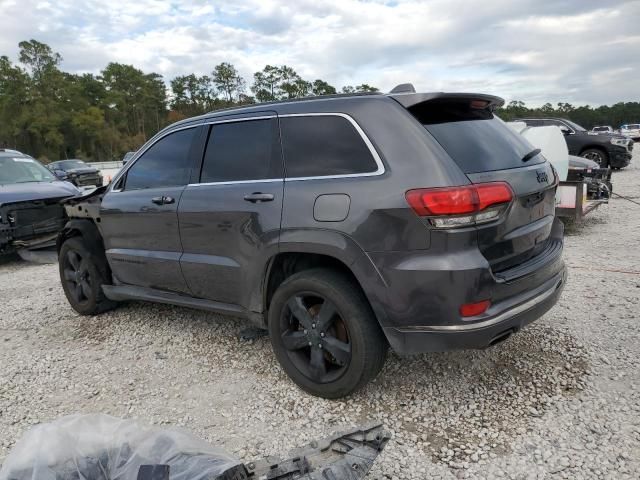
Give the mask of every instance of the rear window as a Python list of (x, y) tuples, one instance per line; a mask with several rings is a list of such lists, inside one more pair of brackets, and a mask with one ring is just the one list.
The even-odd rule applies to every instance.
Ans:
[(361, 136), (351, 123), (344, 117), (333, 115), (319, 115), (315, 116), (286, 117), (281, 119), (282, 141), (286, 174), (287, 178), (314, 177), (370, 173), (377, 171), (377, 165), (369, 149)]
[(501, 120), (487, 109), (471, 109), (470, 99), (459, 101), (445, 99), (426, 102), (413, 106), (409, 110), (418, 119), (465, 173), (474, 173), (515, 168), (542, 163), (546, 160), (542, 155), (537, 155), (526, 162), (521, 161), (523, 157), (535, 149), (525, 138), (512, 130)]

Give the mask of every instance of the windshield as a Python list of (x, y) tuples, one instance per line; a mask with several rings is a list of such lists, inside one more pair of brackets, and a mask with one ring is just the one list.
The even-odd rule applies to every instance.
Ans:
[(27, 157), (0, 157), (0, 184), (11, 184), (35, 182), (49, 182), (56, 179), (48, 170), (35, 160)]
[(576, 131), (586, 132), (586, 129), (579, 125), (569, 120), (563, 120), (563, 121)]
[(627, 129), (640, 129), (640, 124), (631, 124), (627, 125), (622, 127), (622, 128)]
[(60, 161), (56, 162), (53, 164), (55, 167), (59, 167), (63, 169), (65, 169), (84, 168), (88, 166), (87, 164), (80, 160), (63, 160), (65, 161)]

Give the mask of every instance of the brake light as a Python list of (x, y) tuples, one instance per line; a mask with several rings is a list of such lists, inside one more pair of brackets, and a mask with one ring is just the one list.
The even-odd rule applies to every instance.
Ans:
[(430, 217), (430, 222), (437, 227), (455, 227), (487, 222), (497, 218), (513, 199), (513, 191), (507, 182), (492, 182), (481, 184), (474, 184), (465, 186), (408, 190), (405, 195), (409, 206), (420, 216)]
[(462, 317), (470, 317), (479, 315), (485, 312), (489, 308), (490, 304), (490, 300), (485, 300), (480, 302), (467, 304), (463, 304), (460, 308), (460, 313)]

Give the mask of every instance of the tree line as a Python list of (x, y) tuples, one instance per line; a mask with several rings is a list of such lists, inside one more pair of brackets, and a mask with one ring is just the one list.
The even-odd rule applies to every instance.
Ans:
[[(161, 128), (180, 119), (227, 107), (313, 95), (335, 94), (339, 91), (323, 79), (305, 80), (290, 67), (268, 65), (261, 71), (255, 73), (250, 88), (233, 65), (225, 62), (215, 66), (209, 75), (183, 75), (170, 80), (168, 89), (162, 76), (156, 73), (146, 73), (130, 65), (110, 63), (98, 74), (73, 74), (61, 70), (62, 56), (43, 43), (33, 40), (19, 42), (19, 62), (14, 64), (7, 56), (0, 56), (0, 146), (20, 150), (46, 162), (68, 158), (80, 158), (95, 161), (119, 160), (125, 152), (137, 149)], [(375, 86), (363, 85), (341, 87), (341, 93), (376, 91)]]
[[(305, 80), (291, 67), (284, 65), (266, 65), (263, 70), (254, 73), (250, 86), (232, 64), (225, 62), (215, 65), (209, 75), (189, 74), (170, 79), (168, 87), (162, 76), (156, 73), (146, 73), (130, 65), (110, 63), (98, 74), (73, 74), (61, 70), (62, 56), (43, 43), (30, 39), (19, 43), (19, 60), (16, 64), (6, 56), (0, 56), (0, 146), (20, 150), (46, 162), (66, 158), (80, 158), (95, 161), (118, 160), (125, 152), (137, 149), (158, 130), (180, 119), (227, 107), (278, 100), (339, 93), (370, 92), (378, 90), (371, 85), (343, 86), (340, 90), (321, 79)], [(640, 104), (636, 102), (597, 107), (576, 107), (560, 102), (557, 107), (547, 104), (538, 109), (528, 109), (523, 102), (513, 101), (499, 111), (504, 120), (527, 115), (550, 115), (567, 117), (588, 128), (596, 124), (609, 124), (618, 127), (621, 123), (640, 121)]]
[(587, 106), (574, 106), (568, 103), (560, 102), (554, 107), (551, 103), (545, 103), (542, 107), (534, 108), (527, 107), (523, 101), (513, 100), (498, 110), (497, 114), (505, 121), (527, 117), (555, 117), (566, 118), (588, 129), (598, 126), (608, 125), (616, 129), (627, 123), (640, 123), (640, 102), (620, 102), (610, 106), (605, 105), (596, 107)]

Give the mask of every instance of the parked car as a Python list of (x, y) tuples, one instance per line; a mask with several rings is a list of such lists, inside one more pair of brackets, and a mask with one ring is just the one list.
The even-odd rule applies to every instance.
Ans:
[(65, 202), (71, 219), (58, 239), (60, 278), (68, 301), (77, 312), (90, 316), (113, 308), (118, 300), (133, 299), (193, 307), (245, 317), (268, 330), (275, 354), (285, 372), (304, 390), (327, 399), (345, 396), (369, 382), (383, 367), (388, 346), (400, 354), (487, 347), (499, 343), (548, 311), (557, 301), (567, 278), (563, 261), (563, 225), (554, 217), (557, 176), (542, 154), (492, 113), (504, 100), (491, 95), (408, 92), (337, 95), (248, 106), (214, 112), (170, 125), (152, 138), (106, 187)]
[(627, 124), (620, 127), (620, 133), (625, 136), (633, 139), (634, 140), (640, 140), (640, 124)]
[(58, 233), (64, 226), (67, 220), (63, 206), (60, 204), (60, 200), (78, 194), (78, 189), (70, 183), (58, 180), (43, 166), (36, 160), (29, 156), (14, 150), (0, 149), (0, 254), (11, 253), (17, 249), (42, 247), (54, 245)]
[(596, 126), (591, 129), (591, 133), (600, 134), (613, 134), (615, 133), (614, 129), (610, 126)]
[(103, 182), (103, 178), (99, 170), (86, 164), (84, 161), (77, 159), (72, 159), (68, 160), (63, 160), (52, 162), (46, 166), (59, 179), (68, 181), (77, 186), (102, 186)]
[(570, 154), (591, 159), (603, 167), (609, 166), (615, 169), (623, 168), (629, 165), (632, 155), (633, 141), (624, 136), (615, 134), (603, 135), (590, 133), (579, 125), (566, 119), (554, 118), (525, 118), (517, 120), (523, 122), (530, 126), (541, 126), (554, 125), (560, 127), (565, 137)]

